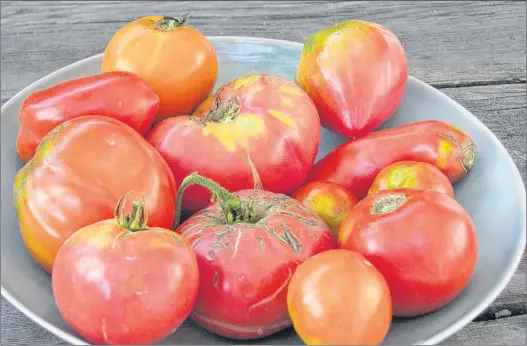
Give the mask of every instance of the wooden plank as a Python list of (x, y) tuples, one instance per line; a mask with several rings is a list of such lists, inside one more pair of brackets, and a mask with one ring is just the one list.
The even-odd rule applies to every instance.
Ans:
[(397, 34), (407, 50), (411, 75), (440, 87), (525, 82), (526, 52), (525, 2), (451, 2), (362, 2), (322, 2), (292, 1), (284, 2), (234, 1), (148, 2), (147, 9), (144, 2), (115, 1), (111, 2), (22, 2), (2, 1), (2, 101), (12, 96), (22, 85), (18, 81), (22, 75), (33, 81), (59, 68), (103, 51), (108, 41), (116, 30), (130, 20), (149, 14), (178, 15), (189, 11), (192, 15), (191, 24), (207, 35), (241, 35), (266, 37), (304, 42), (307, 35), (343, 19), (356, 18), (374, 21), (385, 25)]
[(526, 345), (526, 333), (527, 315), (522, 315), (513, 317), (490, 321), (480, 322), (475, 322), (468, 325), (452, 336), (440, 344), (445, 345)]

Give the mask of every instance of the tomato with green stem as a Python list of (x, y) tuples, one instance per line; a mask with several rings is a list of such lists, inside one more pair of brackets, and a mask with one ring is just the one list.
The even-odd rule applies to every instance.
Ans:
[(178, 191), (176, 219), (176, 226), (179, 222), (182, 196), (188, 186), (197, 184), (211, 191), (215, 201), (186, 220), (177, 230), (192, 246), (196, 254), (200, 273), (200, 290), (191, 318), (209, 331), (232, 339), (256, 339), (275, 333), (291, 325), (286, 300), (288, 284), (298, 265), (314, 254), (334, 248), (335, 240), (331, 232), (321, 219), (298, 201), (288, 196), (257, 189), (242, 190), (231, 193), (212, 180), (195, 173), (184, 179)]
[(128, 214), (124, 214), (124, 196), (117, 203), (115, 218), (101, 221), (83, 227), (68, 238), (58, 252), (53, 268), (52, 283), (54, 297), (60, 313), (66, 322), (85, 339), (94, 344), (150, 344), (162, 340), (180, 326), (190, 313), (195, 303), (199, 287), (199, 273), (196, 257), (189, 243), (180, 235), (169, 229), (147, 226), (148, 219), (144, 198), (132, 204), (132, 211)]

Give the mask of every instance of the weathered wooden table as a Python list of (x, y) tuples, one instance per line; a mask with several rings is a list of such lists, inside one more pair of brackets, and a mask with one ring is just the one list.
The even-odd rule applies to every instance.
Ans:
[[(2, 104), (24, 87), (53, 71), (79, 60), (102, 52), (107, 42), (118, 28), (133, 19), (150, 14), (178, 15), (188, 12), (192, 15), (191, 24), (207, 35), (242, 35), (282, 39), (303, 42), (308, 34), (342, 19), (357, 18), (379, 22), (393, 30), (405, 46), (409, 61), (410, 74), (434, 86), (460, 103), (485, 123), (505, 145), (520, 170), (525, 183), (526, 171), (526, 25), (526, 5), (525, 1), (513, 2), (464, 1), (454, 2), (296, 2), (252, 2), (107, 2), (58, 2), (1, 1), (1, 94)], [(497, 300), (473, 322), (443, 343), (447, 344), (502, 344), (515, 345), (526, 344), (526, 262), (524, 256), (515, 276)], [(1, 298), (1, 344), (64, 344), (61, 340), (31, 321)]]

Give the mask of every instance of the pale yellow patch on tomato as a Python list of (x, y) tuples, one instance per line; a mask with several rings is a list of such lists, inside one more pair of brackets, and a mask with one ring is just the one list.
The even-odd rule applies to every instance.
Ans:
[(301, 95), (301, 92), (297, 89), (291, 86), (280, 86), (280, 91), (286, 94), (293, 95)]
[(247, 147), (251, 139), (257, 139), (265, 133), (265, 124), (261, 117), (256, 114), (245, 114), (238, 116), (229, 123), (214, 123), (210, 122), (202, 129), (204, 136), (213, 135), (229, 152), (234, 152), (238, 146)]
[(386, 188), (391, 189), (401, 187), (416, 187), (416, 176), (415, 171), (411, 167), (394, 165), (388, 169), (387, 175)]
[(440, 139), (439, 142), (438, 154), (437, 158), (436, 165), (441, 169), (445, 168), (447, 164), (451, 154), (455, 148), (453, 144), (448, 140), (444, 139)]
[(298, 128), (296, 123), (291, 116), (283, 112), (277, 110), (271, 109), (269, 109), (268, 112), (271, 115), (281, 121), (287, 125), (296, 129)]
[(238, 79), (234, 84), (235, 88), (240, 89), (240, 88), (249, 86), (253, 84), (259, 80), (262, 76), (259, 74), (252, 74), (245, 76)]
[(294, 105), (294, 103), (292, 99), (287, 97), (283, 97), (281, 98), (282, 104), (283, 104), (288, 107), (293, 107)]

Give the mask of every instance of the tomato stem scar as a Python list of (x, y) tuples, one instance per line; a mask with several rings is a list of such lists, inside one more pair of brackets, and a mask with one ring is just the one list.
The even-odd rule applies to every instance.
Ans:
[(406, 197), (402, 194), (391, 194), (389, 195), (383, 196), (376, 200), (371, 210), (371, 214), (386, 214), (391, 212), (397, 209), (406, 202)]
[(180, 17), (176, 17), (164, 16), (163, 19), (154, 22), (155, 26), (160, 30), (165, 31), (176, 29), (181, 27), (185, 25), (189, 17), (189, 13), (187, 13)]
[(208, 121), (216, 122), (221, 123), (226, 123), (232, 121), (238, 115), (240, 108), (236, 101), (234, 97), (231, 97), (226, 100), (222, 101), (221, 98), (221, 92), (219, 92), (216, 97), (212, 108), (207, 114), (205, 118)]
[(124, 215), (124, 203), (129, 192), (122, 196), (119, 200), (115, 209), (114, 214), (115, 219), (118, 225), (123, 227), (127, 229), (132, 232), (137, 231), (143, 230), (147, 229), (147, 220), (148, 218), (145, 209), (145, 203), (144, 196), (138, 201), (132, 202), (132, 209), (131, 213)]

